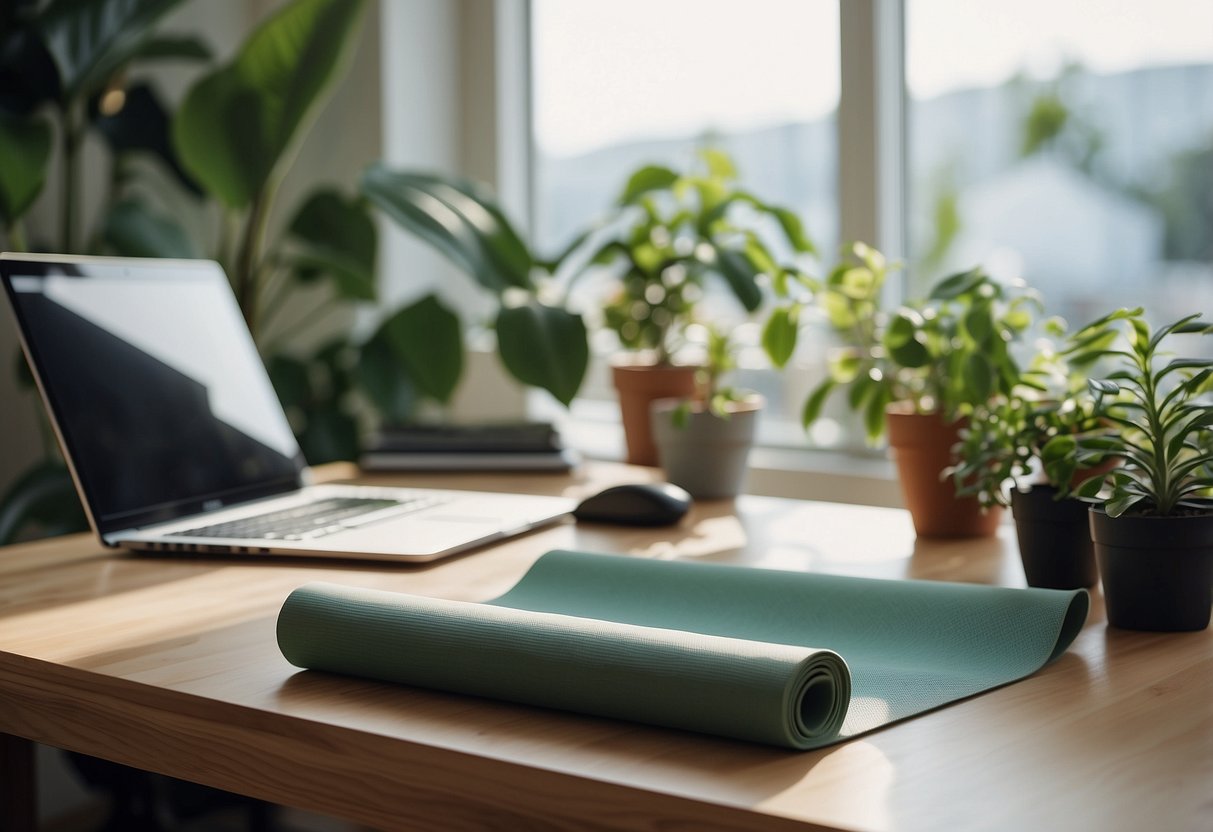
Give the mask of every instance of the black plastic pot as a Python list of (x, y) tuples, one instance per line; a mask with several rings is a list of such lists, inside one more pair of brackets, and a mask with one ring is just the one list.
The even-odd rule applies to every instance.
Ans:
[(1071, 498), (1056, 500), (1057, 489), (1047, 485), (1037, 485), (1024, 493), (1015, 488), (1011, 493), (1012, 509), (1024, 571), (1029, 586), (1058, 589), (1075, 589), (1093, 586), (1098, 579), (1088, 517), (1089, 508), (1087, 504)]
[(1102, 578), (1109, 625), (1125, 629), (1159, 631), (1194, 631), (1208, 628), (1213, 610), (1213, 506), (1208, 513), (1176, 516), (1126, 516), (1111, 519), (1101, 508), (1093, 507), (1089, 513), (1091, 534)]

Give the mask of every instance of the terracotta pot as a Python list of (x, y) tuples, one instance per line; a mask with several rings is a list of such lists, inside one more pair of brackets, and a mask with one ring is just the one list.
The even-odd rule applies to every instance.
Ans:
[(731, 403), (727, 407), (729, 418), (722, 418), (699, 406), (689, 414), (686, 425), (674, 425), (673, 412), (684, 400), (674, 399), (658, 400), (652, 404), (652, 428), (661, 463), (668, 481), (685, 489), (695, 498), (706, 499), (733, 498), (742, 491), (747, 471), (748, 454), (753, 444), (758, 417), (764, 403), (760, 395), (744, 401)]
[(1039, 484), (1027, 491), (1011, 490), (1011, 501), (1020, 553), (1029, 586), (1059, 589), (1075, 589), (1093, 586), (1097, 579), (1094, 552), (1090, 536), (1087, 504), (1074, 498), (1056, 499), (1057, 487)]
[(1100, 506), (1089, 509), (1090, 530), (1102, 579), (1109, 624), (1117, 628), (1152, 631), (1197, 631), (1208, 628), (1213, 607), (1213, 506), (1207, 513), (1175, 516), (1124, 515), (1110, 518)]
[(614, 386), (618, 392), (627, 450), (626, 461), (631, 464), (658, 466), (658, 453), (652, 437), (650, 410), (653, 401), (668, 398), (689, 398), (695, 393), (695, 375), (697, 367), (682, 365), (621, 365), (612, 366)]
[(917, 536), (946, 538), (987, 537), (995, 534), (1001, 517), (1001, 508), (993, 507), (984, 511), (976, 497), (956, 498), (952, 479), (942, 477), (942, 471), (953, 463), (952, 448), (959, 440), (959, 430), (965, 425), (963, 420), (947, 424), (939, 413), (922, 414), (914, 412), (909, 406), (899, 403), (890, 406), (886, 412), (886, 423), (892, 456), (897, 466), (904, 502), (911, 515)]

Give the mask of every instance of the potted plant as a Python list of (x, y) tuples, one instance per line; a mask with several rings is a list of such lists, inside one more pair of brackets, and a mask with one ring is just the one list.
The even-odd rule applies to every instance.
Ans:
[(736, 367), (735, 348), (728, 331), (708, 325), (705, 329), (707, 339), (705, 359), (696, 376), (696, 392), (692, 398), (658, 400), (653, 403), (651, 414), (653, 434), (660, 463), (669, 481), (684, 488), (696, 498), (731, 498), (741, 492), (744, 483), (748, 456), (754, 440), (757, 420), (764, 403), (761, 395), (724, 385), (723, 378)]
[(1213, 360), (1205, 358), (1165, 358), (1162, 345), (1182, 333), (1209, 335), (1213, 327), (1195, 322), (1199, 315), (1192, 315), (1152, 331), (1139, 310), (1119, 310), (1089, 325), (1078, 335), (1095, 336), (1119, 327), (1127, 336), (1127, 348), (1108, 348), (1098, 351), (1115, 362), (1116, 369), (1104, 378), (1089, 380), (1090, 387), (1116, 431), (1078, 438), (1078, 447), (1092, 453), (1111, 453), (1123, 459), (1122, 466), (1080, 484), (1078, 494), (1096, 503), (1090, 508), (1090, 529), (1103, 582), (1109, 624), (1120, 628), (1157, 631), (1193, 631), (1207, 628), (1213, 603), (1213, 504), (1207, 497), (1213, 478), (1208, 431), (1213, 422), (1213, 407), (1202, 396), (1213, 373)]
[[(728, 156), (719, 150), (704, 150), (699, 155), (699, 168), (682, 174), (661, 166), (645, 166), (630, 176), (612, 216), (604, 223), (591, 255), (574, 276), (601, 269), (612, 270), (612, 286), (602, 312), (602, 323), (615, 333), (621, 346), (632, 354), (613, 363), (613, 379), (619, 394), (629, 463), (657, 465), (657, 453), (650, 431), (650, 405), (656, 399), (694, 396), (696, 367), (677, 363), (687, 326), (693, 323), (710, 274), (720, 277), (746, 312), (756, 311), (764, 300), (762, 280), (781, 281), (800, 270), (780, 264), (773, 246), (799, 257), (815, 251), (798, 218), (786, 209), (770, 205), (738, 187), (736, 170)], [(764, 226), (762, 217), (774, 221)]]
[[(1002, 283), (977, 268), (947, 277), (933, 287), (926, 299), (885, 311), (882, 293), (890, 267), (881, 253), (859, 242), (816, 290), (816, 301), (844, 343), (828, 357), (829, 375), (807, 398), (801, 419), (807, 429), (819, 416), (826, 399), (836, 390), (846, 387), (848, 405), (862, 415), (868, 440), (874, 443), (887, 433), (906, 504), (920, 537), (991, 536), (998, 525), (999, 510), (985, 510), (976, 497), (957, 497), (952, 480), (944, 472), (954, 461), (952, 451), (973, 409), (1010, 394), (1022, 374), (1010, 348), (1031, 326), (1040, 300), (1023, 282)], [(763, 341), (782, 344), (780, 355), (790, 355), (802, 301), (792, 301), (773, 314)]]
[(1039, 351), (1011, 395), (976, 408), (953, 451), (958, 462), (949, 469), (958, 497), (975, 497), (983, 507), (1008, 506), (1012, 509), (1023, 568), (1029, 586), (1062, 589), (1094, 586), (1098, 578), (1090, 536), (1087, 505), (1072, 494), (1075, 485), (1117, 463), (1103, 451), (1078, 448), (1078, 436), (1092, 438), (1107, 432), (1107, 423), (1088, 388), (1082, 370), (1090, 365), (1092, 343), (1085, 337), (1071, 340), (1063, 352), (1048, 346)]

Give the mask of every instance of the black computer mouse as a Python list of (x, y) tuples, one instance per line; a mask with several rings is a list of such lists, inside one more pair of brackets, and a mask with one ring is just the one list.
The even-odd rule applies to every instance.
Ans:
[(659, 526), (675, 524), (688, 512), (693, 501), (691, 495), (681, 487), (668, 483), (633, 483), (610, 487), (583, 500), (572, 513), (576, 520), (632, 526)]

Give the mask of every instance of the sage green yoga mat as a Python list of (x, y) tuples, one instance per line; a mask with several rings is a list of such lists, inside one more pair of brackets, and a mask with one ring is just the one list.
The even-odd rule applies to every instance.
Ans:
[(483, 605), (313, 583), (292, 592), (279, 614), (277, 633), (283, 655), (296, 666), (684, 729), (800, 749), (821, 747), (1026, 676), (1063, 653), (1083, 626), (1089, 605), (1087, 592), (1005, 588), (923, 581), (889, 581), (555, 550), (543, 556), (510, 592)]

